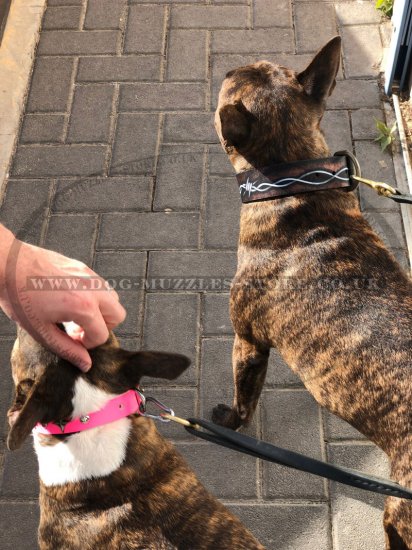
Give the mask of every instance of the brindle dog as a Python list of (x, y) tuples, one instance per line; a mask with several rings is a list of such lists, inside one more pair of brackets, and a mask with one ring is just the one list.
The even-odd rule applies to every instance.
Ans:
[[(40, 550), (217, 550), (264, 550), (242, 523), (205, 489), (180, 455), (157, 431), (152, 420), (139, 416), (131, 416), (96, 428), (65, 436), (33, 435), (39, 461), (41, 517), (39, 531)], [(190, 362), (185, 356), (156, 352), (128, 352), (120, 349), (113, 334), (106, 344), (90, 351), (93, 367), (86, 375), (45, 349), (20, 329), (12, 355), (12, 369), (16, 390), (16, 399), (8, 414), (11, 427), (7, 445), (12, 449), (18, 448), (37, 422), (46, 423), (83, 415), (100, 409), (113, 397), (135, 387), (144, 375), (174, 379), (189, 366)]]
[[(213, 420), (234, 430), (251, 420), (264, 383), (270, 348), (276, 347), (319, 403), (351, 424), (386, 452), (390, 460), (392, 478), (412, 488), (412, 355), (411, 348), (412, 310), (412, 283), (360, 213), (356, 195), (340, 190), (326, 190), (275, 200), (243, 205), (241, 211), (237, 272), (231, 290), (230, 310), (235, 333), (233, 356), (235, 393), (233, 406), (219, 405), (214, 409)], [(325, 101), (334, 89), (341, 53), (341, 40), (336, 36), (321, 49), (306, 69), (301, 73), (264, 61), (229, 71), (220, 91), (215, 123), (220, 140), (236, 172), (269, 165), (331, 156), (319, 126), (325, 109)], [(386, 504), (384, 522), (388, 549), (412, 549), (412, 504), (408, 501), (389, 498)], [(336, 288), (328, 289), (330, 282), (341, 282)]]

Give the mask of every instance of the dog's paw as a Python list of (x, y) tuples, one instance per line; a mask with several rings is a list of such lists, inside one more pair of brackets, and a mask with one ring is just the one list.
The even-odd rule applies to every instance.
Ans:
[(212, 417), (212, 421), (216, 424), (232, 429), (236, 430), (242, 425), (242, 421), (236, 411), (232, 408), (224, 404), (219, 404), (213, 408)]

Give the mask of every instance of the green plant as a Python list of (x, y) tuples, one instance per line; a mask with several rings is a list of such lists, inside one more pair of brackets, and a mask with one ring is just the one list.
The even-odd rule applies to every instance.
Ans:
[(385, 15), (388, 17), (392, 17), (394, 0), (376, 0), (375, 7), (375, 8), (379, 10)]
[(378, 136), (374, 140), (379, 142), (381, 146), (381, 150), (384, 151), (395, 139), (395, 132), (397, 124), (396, 120), (392, 127), (388, 127), (384, 122), (375, 118), (376, 126), (377, 131), (378, 129)]

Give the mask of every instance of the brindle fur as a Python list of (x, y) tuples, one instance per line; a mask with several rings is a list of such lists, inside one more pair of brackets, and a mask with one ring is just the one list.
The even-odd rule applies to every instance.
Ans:
[[(120, 468), (108, 476), (55, 486), (40, 485), (40, 499), (41, 515), (39, 530), (40, 550), (93, 550), (105, 548), (109, 550), (200, 550), (204, 549), (251, 550), (265, 550), (239, 520), (205, 489), (173, 446), (160, 436), (151, 420), (136, 415), (132, 421), (126, 457)], [(19, 329), (19, 337), (12, 356), (12, 367), (16, 390), (16, 400), (9, 412), (11, 424), (8, 443), (12, 449), (19, 446), (37, 421), (45, 422), (70, 417), (72, 410), (73, 385), (80, 376), (106, 392), (121, 393), (137, 385), (144, 373), (173, 379), (189, 366), (189, 361), (183, 356), (150, 352), (131, 353), (121, 350), (112, 335), (106, 345), (91, 351), (93, 367), (87, 375), (44, 349), (25, 332)], [(62, 439), (45, 435), (45, 444), (55, 444)]]
[[(235, 393), (233, 406), (217, 405), (212, 418), (218, 423), (236, 429), (251, 420), (264, 383), (270, 348), (276, 347), (319, 403), (351, 424), (386, 452), (390, 460), (392, 478), (412, 488), (412, 390), (411, 373), (412, 283), (360, 213), (354, 193), (334, 190), (305, 194), (278, 200), (243, 205), (241, 211), (237, 272), (232, 285), (230, 306), (232, 322), (236, 333), (233, 351)], [(237, 172), (274, 163), (326, 157), (330, 154), (319, 125), (325, 109), (325, 100), (333, 90), (340, 59), (340, 37), (335, 37), (319, 52), (306, 70), (299, 74), (286, 68), (264, 61), (232, 71), (226, 77), (221, 88), (215, 122), (221, 142)], [(389, 497), (385, 505), (386, 549), (412, 549), (412, 503)], [(342, 286), (326, 286), (340, 280)]]

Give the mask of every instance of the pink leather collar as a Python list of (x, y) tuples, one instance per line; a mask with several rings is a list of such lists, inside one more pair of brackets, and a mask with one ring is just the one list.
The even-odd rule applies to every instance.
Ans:
[(83, 431), (110, 423), (133, 414), (144, 414), (145, 398), (139, 390), (132, 389), (110, 400), (101, 410), (79, 417), (74, 418), (66, 423), (62, 422), (58, 424), (52, 422), (45, 425), (38, 423), (33, 430), (34, 433), (38, 433), (46, 435), (64, 435)]

